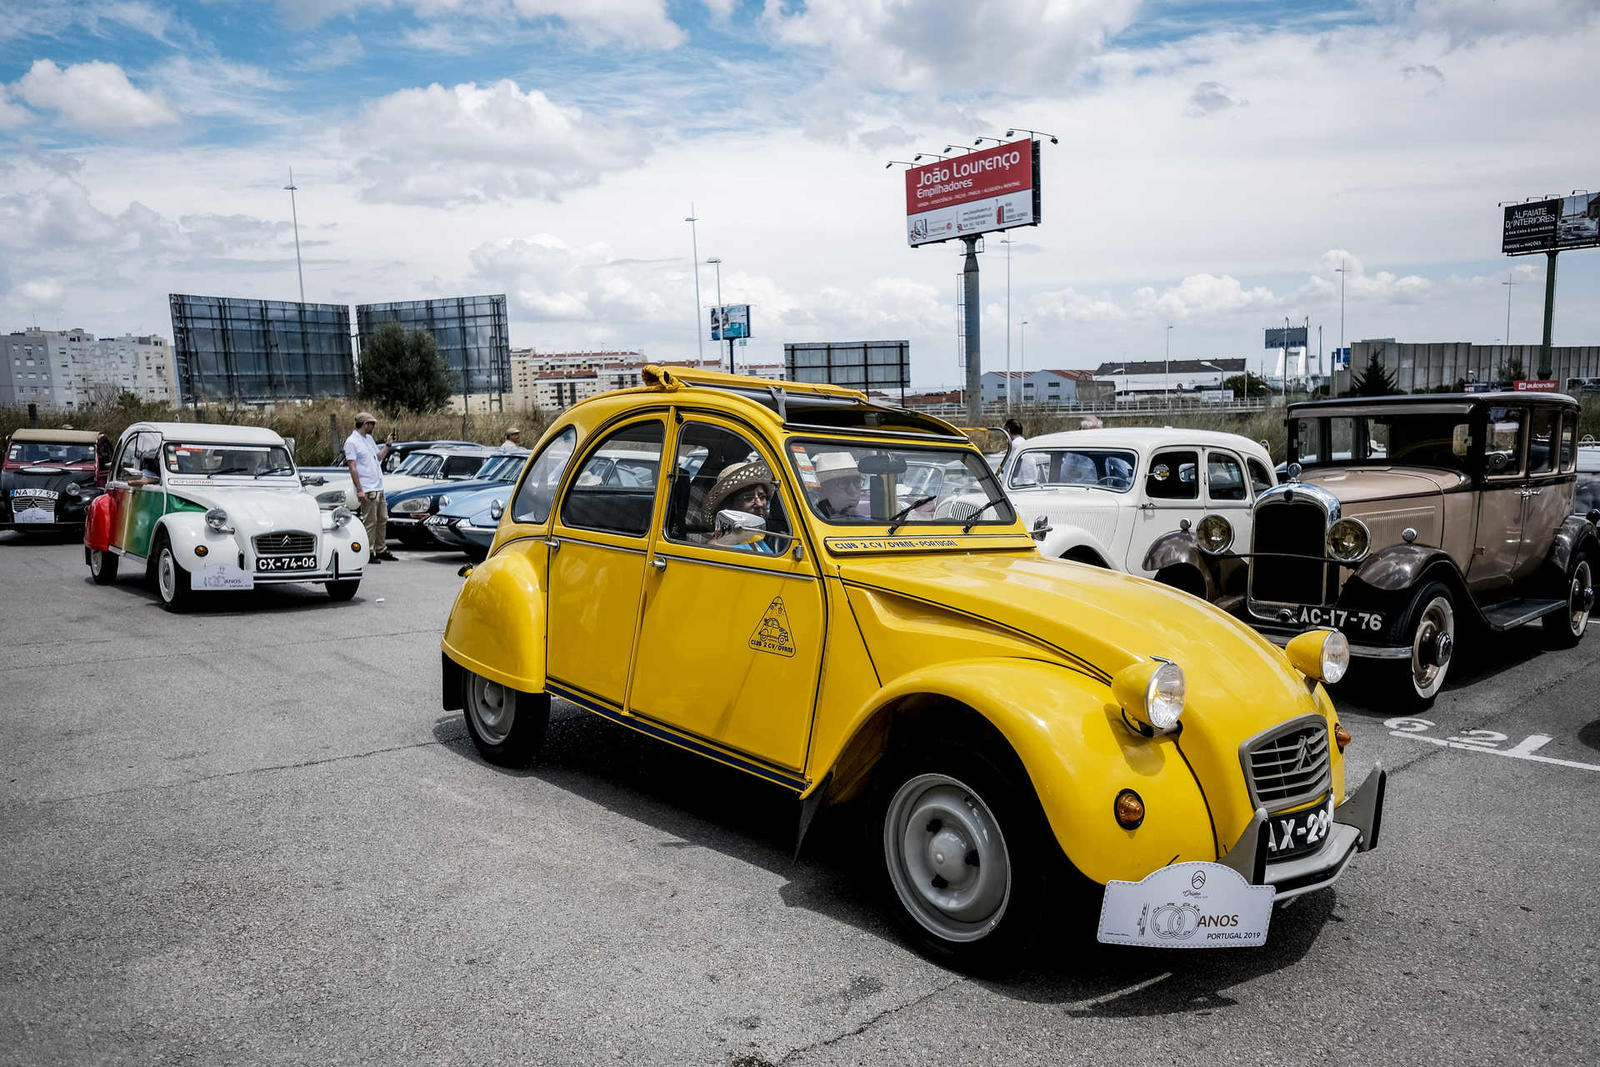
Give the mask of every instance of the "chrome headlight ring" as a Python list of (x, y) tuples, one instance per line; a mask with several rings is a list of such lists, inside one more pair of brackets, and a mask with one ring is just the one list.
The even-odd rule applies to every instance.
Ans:
[(341, 504), (335, 507), (330, 516), (333, 528), (337, 529), (342, 528), (351, 521), (354, 515), (348, 508)]
[(1370, 531), (1364, 522), (1354, 517), (1343, 517), (1330, 525), (1325, 536), (1325, 546), (1330, 557), (1343, 563), (1354, 563), (1364, 558), (1370, 549)]
[(229, 525), (227, 512), (218, 506), (209, 510), (204, 515), (204, 522), (211, 531), (221, 533), (233, 533), (234, 529)]
[(1234, 538), (1234, 528), (1225, 516), (1213, 513), (1202, 518), (1195, 528), (1195, 537), (1198, 547), (1207, 554), (1214, 555), (1224, 552), (1231, 546)]

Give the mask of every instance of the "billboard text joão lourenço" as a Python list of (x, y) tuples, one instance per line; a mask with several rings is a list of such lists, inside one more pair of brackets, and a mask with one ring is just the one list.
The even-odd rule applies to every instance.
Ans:
[(1022, 140), (941, 160), (905, 171), (908, 244), (913, 246), (1039, 223), (1041, 211), (1039, 191), (1039, 149), (1037, 141)]

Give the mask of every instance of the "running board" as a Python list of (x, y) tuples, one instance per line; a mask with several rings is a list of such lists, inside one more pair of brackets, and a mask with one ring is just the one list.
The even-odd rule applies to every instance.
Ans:
[(1520, 626), (1552, 613), (1565, 609), (1567, 605), (1564, 600), (1546, 599), (1515, 599), (1495, 604), (1483, 609), (1483, 615), (1492, 629), (1502, 631)]

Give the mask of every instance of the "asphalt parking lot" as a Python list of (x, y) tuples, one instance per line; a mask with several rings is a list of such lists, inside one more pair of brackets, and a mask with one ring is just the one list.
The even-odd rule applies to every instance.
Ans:
[[(1174, 952), (1109, 948), (1073, 935), (1014, 977), (976, 980), (942, 969), (906, 949), (872, 901), (847, 825), (827, 821), (798, 863), (791, 859), (794, 804), (774, 790), (558, 704), (545, 753), (531, 770), (512, 773), (480, 761), (457, 714), (440, 711), (438, 642), (463, 558), (417, 551), (370, 571), (354, 601), (337, 605), (316, 588), (216, 595), (187, 616), (171, 615), (135, 580), (94, 587), (77, 544), (0, 537), (0, 836), (0, 1061), (7, 1063), (651, 1063), (736, 1065), (1030, 1063), (1593, 1062), (1600, 937), (1592, 901), (1600, 878), (1600, 633), (1567, 652), (1543, 652), (1536, 628), (1470, 651), (1432, 712), (1404, 723), (1375, 699), (1337, 693), (1358, 769), (1380, 758), (1391, 773), (1381, 847), (1359, 857), (1337, 886), (1278, 910), (1264, 949)], [(1094, 916), (1063, 912), (1062, 921), (1092, 928)]]

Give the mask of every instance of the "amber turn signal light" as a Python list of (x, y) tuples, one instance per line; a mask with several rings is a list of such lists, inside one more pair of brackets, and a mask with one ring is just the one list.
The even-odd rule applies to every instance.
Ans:
[(208, 547), (202, 544), (196, 546), (194, 550), (196, 555), (202, 557), (206, 556), (208, 553)]
[(1336, 724), (1334, 728), (1334, 737), (1341, 754), (1351, 742), (1352, 738), (1347, 729), (1341, 724)]
[(1145, 816), (1145, 808), (1141, 797), (1131, 789), (1124, 789), (1117, 794), (1114, 804), (1114, 815), (1120, 826), (1130, 830), (1135, 829), (1141, 825)]
[(361, 550), (361, 546), (359, 542), (351, 542), (351, 550), (358, 552)]

